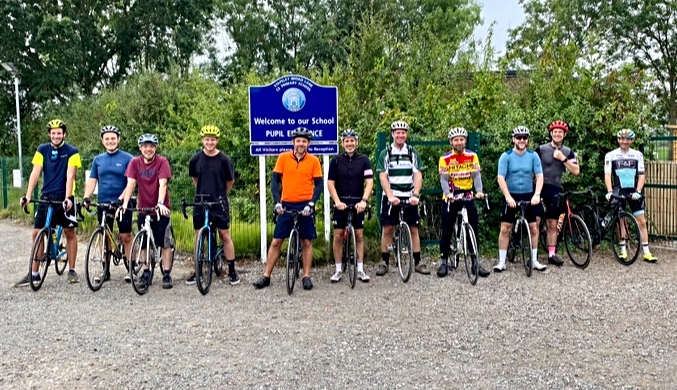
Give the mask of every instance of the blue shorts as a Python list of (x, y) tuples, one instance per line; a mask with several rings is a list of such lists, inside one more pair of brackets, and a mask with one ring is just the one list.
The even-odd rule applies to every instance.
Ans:
[[(293, 215), (285, 213), (284, 214), (278, 215), (273, 237), (277, 239), (284, 239), (288, 238), (293, 228)], [(300, 238), (313, 240), (317, 238), (317, 234), (313, 216), (299, 216), (298, 221), (298, 227)], [(287, 210), (295, 210), (302, 211), (309, 202), (292, 203), (282, 202), (283, 207)]]

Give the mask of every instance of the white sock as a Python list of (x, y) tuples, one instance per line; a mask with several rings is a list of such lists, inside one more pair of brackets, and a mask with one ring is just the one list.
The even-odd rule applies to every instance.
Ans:
[(357, 264), (358, 272), (363, 272), (363, 262), (358, 262)]
[(342, 268), (342, 263), (335, 263), (336, 268), (336, 272), (341, 272)]
[(39, 275), (39, 272), (32, 272), (32, 276), (34, 277)]
[(627, 253), (626, 244), (625, 242), (621, 242), (620, 244), (619, 242), (621, 249), (621, 253)]
[(507, 250), (500, 250), (499, 248), (499, 263), (503, 264), (504, 263), (505, 263), (507, 255)]
[(531, 252), (532, 256), (532, 263), (533, 263), (537, 262), (537, 253), (538, 249), (536, 249), (532, 248)]
[(643, 242), (642, 245), (643, 249), (643, 253), (645, 254), (649, 254), (650, 253), (649, 249), (648, 242)]

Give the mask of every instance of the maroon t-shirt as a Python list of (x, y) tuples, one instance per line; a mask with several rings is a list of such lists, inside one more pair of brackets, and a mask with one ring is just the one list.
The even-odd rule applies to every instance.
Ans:
[[(159, 194), (159, 179), (171, 179), (171, 170), (167, 158), (157, 155), (153, 162), (145, 165), (143, 156), (138, 156), (133, 158), (128, 165), (125, 176), (136, 180), (138, 191), (137, 207), (142, 208), (156, 207)], [(167, 188), (164, 201), (165, 206), (169, 209), (170, 205), (169, 191)]]

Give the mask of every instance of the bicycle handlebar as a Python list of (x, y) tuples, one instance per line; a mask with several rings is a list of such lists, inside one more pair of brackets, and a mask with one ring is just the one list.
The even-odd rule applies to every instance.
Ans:
[[(477, 197), (473, 194), (472, 198), (468, 197), (464, 199), (463, 193), (460, 193), (453, 197), (454, 201), (460, 200), (472, 200), (476, 202), (486, 201), (485, 202), (486, 206), (488, 210), (490, 209), (488, 199), (488, 194), (484, 194), (484, 198), (479, 198)], [(450, 206), (453, 202), (449, 201), (449, 199), (446, 200), (447, 206), (447, 212), (451, 211), (450, 210)]]
[[(371, 220), (372, 216), (372, 206), (369, 204), (366, 205), (365, 212), (366, 210), (368, 216), (368, 220)], [(346, 207), (344, 210), (352, 211), (353, 210), (357, 211), (357, 207), (354, 205), (346, 205)], [(334, 205), (333, 208), (334, 210), (338, 210), (336, 207), (336, 205)]]
[[(289, 210), (283, 209), (283, 214), (290, 214), (293, 216), (297, 216), (302, 214), (302, 210)], [(275, 224), (279, 215), (273, 211), (273, 218), (272, 222)], [(314, 208), (311, 208), (311, 214), (307, 216), (311, 217), (315, 215), (315, 211)]]
[[(30, 202), (26, 202), (26, 197), (21, 198), (23, 205), (23, 211), (27, 214), (31, 214), (28, 210), (28, 203), (44, 204), (53, 205), (63, 205), (63, 201), (48, 200), (38, 199), (31, 199)], [(77, 214), (82, 220), (84, 220), (84, 216), (81, 211), (83, 205), (79, 204), (75, 205)]]
[(210, 202), (203, 199), (211, 196), (207, 194), (197, 194), (194, 196), (201, 199), (200, 201), (192, 203), (187, 203), (184, 196), (181, 200), (181, 207), (184, 218), (188, 219), (186, 211), (186, 207), (193, 207), (198, 206), (202, 207), (206, 209), (211, 208), (211, 206), (219, 205), (220, 204), (224, 210), (226, 209), (225, 200), (221, 195), (218, 201), (214, 201)]

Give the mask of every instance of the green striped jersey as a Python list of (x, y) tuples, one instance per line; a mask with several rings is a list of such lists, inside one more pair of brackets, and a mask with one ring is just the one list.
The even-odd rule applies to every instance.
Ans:
[[(410, 197), (413, 193), (414, 181), (413, 174), (422, 171), (424, 168), (421, 163), (419, 155), (414, 147), (405, 144), (402, 149), (398, 149), (393, 143), (391, 146), (381, 152), (377, 161), (377, 173), (383, 172), (387, 173), (389, 183), (394, 196), (399, 197)], [(411, 148), (411, 153), (408, 149)]]

